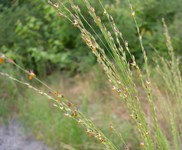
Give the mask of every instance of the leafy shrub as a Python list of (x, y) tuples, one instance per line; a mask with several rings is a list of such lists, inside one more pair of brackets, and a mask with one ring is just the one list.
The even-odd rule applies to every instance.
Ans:
[[(87, 47), (81, 42), (81, 38), (77, 30), (70, 25), (64, 18), (58, 19), (53, 10), (50, 6), (46, 5), (44, 0), (38, 1), (40, 0), (25, 1), (21, 0), (11, 3), (3, 0), (0, 9), (1, 13), (0, 18), (1, 23), (0, 28), (0, 51), (15, 59), (19, 64), (23, 64), (27, 68), (33, 69), (41, 75), (50, 74), (55, 68), (70, 71), (72, 75), (76, 72), (82, 72), (88, 70), (89, 66), (95, 64), (95, 59), (87, 49)], [(153, 57), (153, 50), (150, 45), (155, 45), (155, 49), (160, 49), (161, 54), (167, 57), (167, 53), (165, 49), (165, 42), (162, 37), (162, 28), (161, 19), (163, 16), (166, 20), (173, 37), (172, 41), (176, 50), (178, 55), (182, 52), (180, 46), (182, 44), (180, 39), (182, 34), (180, 32), (180, 22), (182, 6), (179, 4), (181, 0), (176, 0), (172, 1), (168, 0), (159, 1), (151, 0), (144, 1), (131, 1), (136, 10), (138, 24), (144, 39), (144, 45), (150, 56), (149, 59)], [(130, 44), (131, 53), (135, 55), (137, 61), (142, 65), (143, 63), (143, 57), (138, 44), (137, 35), (133, 21), (130, 18), (129, 6), (127, 1), (115, 1), (103, 0), (104, 7), (113, 17), (119, 29)], [(96, 1), (93, 1), (92, 4), (97, 11), (98, 15), (103, 17), (103, 23), (110, 29), (108, 20), (103, 15), (103, 11), (99, 7)], [(89, 15), (85, 12), (83, 3), (79, 0), (77, 0), (81, 10), (86, 19), (90, 21)], [(103, 37), (100, 33), (99, 37)], [(112, 29), (110, 33), (113, 33)]]

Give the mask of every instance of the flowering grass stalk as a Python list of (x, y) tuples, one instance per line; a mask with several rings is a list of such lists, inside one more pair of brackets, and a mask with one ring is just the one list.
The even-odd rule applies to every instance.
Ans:
[[(84, 4), (86, 9), (92, 20), (88, 20), (83, 14), (76, 1), (71, 0), (65, 1), (58, 0), (56, 4), (48, 0), (49, 4), (56, 10), (58, 16), (63, 17), (70, 21), (71, 24), (79, 30), (82, 38), (85, 43), (96, 57), (98, 62), (105, 72), (111, 85), (112, 85), (112, 90), (119, 94), (121, 100), (126, 103), (127, 107), (131, 114), (130, 116), (138, 130), (138, 133), (140, 137), (140, 148), (147, 150), (162, 149), (168, 150), (173, 149), (179, 150), (180, 140), (181, 138), (179, 133), (181, 126), (182, 117), (179, 115), (181, 111), (182, 95), (181, 93), (182, 81), (179, 65), (179, 61), (175, 59), (174, 52), (165, 22), (163, 21), (168, 50), (171, 61), (167, 61), (159, 55), (163, 67), (159, 67), (159, 62), (157, 62), (157, 67), (158, 73), (164, 82), (163, 83), (172, 96), (174, 96), (175, 101), (175, 105), (168, 99), (167, 106), (168, 120), (170, 123), (171, 131), (169, 134), (172, 136), (173, 142), (171, 143), (164, 130), (160, 125), (160, 119), (158, 122), (158, 116), (156, 103), (151, 74), (146, 53), (143, 44), (142, 38), (135, 16), (135, 12), (129, 0), (128, 0), (131, 11), (131, 15), (135, 23), (144, 59), (145, 72), (144, 74), (137, 63), (136, 64), (135, 58), (130, 51), (129, 44), (124, 38), (122, 34), (118, 29), (114, 21), (114, 19), (107, 11), (100, 0), (98, 0), (100, 7), (103, 11), (103, 16), (98, 16), (97, 12), (90, 2), (87, 0), (81, 0)], [(65, 117), (69, 117), (77, 121), (79, 124), (84, 126), (88, 135), (96, 138), (105, 145), (106, 149), (113, 150), (118, 149), (94, 124), (80, 112), (74, 104), (73, 104), (61, 94), (54, 90), (37, 78), (33, 71), (27, 71), (11, 60), (3, 55), (0, 55), (0, 64), (1, 64), (7, 61), (17, 67), (28, 75), (29, 80), (35, 80), (45, 86), (49, 91), (49, 93), (41, 91), (28, 83), (19, 80), (5, 73), (0, 72), (0, 75), (7, 77), (28, 87), (52, 100), (55, 107), (65, 112)], [(141, 84), (143, 88), (141, 89), (145, 92), (145, 96), (150, 109), (151, 117), (147, 116), (146, 112), (143, 107), (139, 92), (135, 82), (136, 78)], [(101, 17), (106, 17), (112, 31), (109, 31), (105, 24), (104, 24)], [(121, 140), (127, 149), (127, 145), (125, 143), (121, 134), (117, 133), (113, 127), (109, 127), (121, 138)], [(127, 57), (128, 54), (132, 62), (130, 64)], [(176, 106), (176, 111), (170, 107)], [(102, 35), (102, 38), (98, 33), (99, 31)]]
[(53, 106), (62, 111), (63, 111), (66, 118), (71, 118), (75, 120), (78, 124), (83, 126), (86, 130), (86, 133), (91, 137), (95, 137), (101, 144), (105, 145), (106, 149), (110, 150), (117, 150), (117, 149), (113, 143), (94, 125), (92, 121), (85, 117), (84, 114), (81, 113), (76, 106), (67, 99), (60, 93), (58, 91), (54, 90), (50, 87), (37, 78), (33, 71), (28, 71), (23, 68), (17, 64), (12, 60), (6, 57), (5, 55), (1, 54), (1, 56), (0, 58), (3, 59), (3, 63), (6, 62), (8, 62), (14, 65), (28, 75), (28, 79), (30, 80), (34, 80), (33, 79), (37, 81), (47, 88), (49, 91), (48, 93), (40, 90), (30, 84), (30, 83), (22, 81), (18, 79), (13, 77), (10, 75), (6, 73), (0, 72), (0, 75), (6, 77), (10, 79), (26, 86), (27, 86), (27, 88), (31, 89), (36, 92), (42, 95), (43, 95), (53, 102)]
[[(88, 31), (82, 22), (82, 20), (86, 22), (90, 28), (91, 25), (86, 20), (82, 14), (80, 8), (74, 2), (70, 0), (68, 3), (70, 4), (71, 12), (65, 4), (60, 1), (55, 4), (49, 2), (58, 12), (58, 14), (65, 14), (65, 12), (68, 14), (66, 18), (68, 18), (73, 24), (76, 27), (81, 31), (81, 35), (83, 39), (88, 46), (92, 50), (93, 54), (97, 57), (98, 62), (100, 63), (108, 77), (109, 80), (113, 86), (113, 90), (117, 91), (121, 97), (125, 100), (132, 115), (137, 116), (137, 119), (134, 120), (138, 126), (142, 141), (146, 146), (146, 148), (154, 149), (155, 146), (153, 142), (150, 130), (147, 125), (146, 118), (144, 113), (140, 105), (140, 104), (135, 84), (133, 81), (132, 73), (130, 69), (130, 64), (128, 64), (126, 57), (126, 53), (127, 51), (133, 60), (133, 67), (137, 68), (139, 78), (141, 78), (141, 71), (136, 63), (133, 55), (131, 55), (128, 44), (124, 39), (122, 35), (118, 30), (116, 26), (113, 18), (107, 12), (102, 5), (101, 1), (99, 1), (103, 9), (103, 14), (106, 15), (114, 32), (114, 35), (112, 35), (110, 31), (109, 32), (103, 23), (102, 24), (101, 18), (97, 15), (95, 10), (87, 0), (82, 1), (84, 2), (88, 12), (93, 19), (96, 25), (100, 30), (107, 44), (107, 46), (103, 44), (104, 48), (101, 47), (95, 39), (93, 34)], [(124, 42), (125, 46), (126, 52), (120, 42), (120, 38)], [(106, 55), (105, 50), (107, 50), (111, 56), (112, 60)], [(116, 46), (115, 41), (113, 36), (117, 37), (115, 38), (119, 46)], [(97, 32), (93, 31), (97, 37)], [(91, 30), (95, 30), (92, 27)], [(101, 39), (101, 43), (103, 43), (102, 41)]]
[[(95, 23), (95, 25), (91, 25), (91, 21), (86, 19), (83, 15), (76, 1), (70, 0), (67, 2), (60, 1), (58, 0), (57, 3), (52, 3), (50, 0), (49, 2), (55, 9), (57, 11), (58, 15), (66, 18), (76, 27), (80, 30), (82, 38), (87, 45), (92, 51), (97, 58), (98, 63), (101, 65), (105, 72), (115, 91), (121, 96), (121, 99), (125, 101), (131, 113), (131, 116), (137, 116), (137, 119), (133, 119), (138, 127), (138, 129), (141, 139), (141, 146), (144, 146), (144, 149), (171, 149), (168, 141), (157, 120), (156, 107), (154, 101), (152, 87), (150, 71), (149, 69), (147, 56), (143, 45), (142, 38), (135, 16), (135, 12), (129, 0), (128, 1), (131, 11), (131, 15), (135, 23), (144, 59), (144, 64), (146, 72), (147, 77), (145, 78), (135, 60), (135, 57), (131, 53), (128, 44), (117, 27), (112, 16), (108, 14), (101, 1), (99, 0), (100, 5), (103, 10), (103, 15), (107, 17), (108, 21), (113, 32), (109, 31), (105, 25), (102, 21), (102, 17), (97, 15), (97, 13), (95, 9), (88, 0), (82, 0), (86, 7), (86, 10), (91, 17)], [(133, 72), (130, 68), (131, 65), (137, 72), (138, 78), (141, 83), (146, 94), (146, 98), (150, 107), (150, 111), (152, 116), (152, 120), (150, 120), (150, 124), (148, 123), (147, 118), (141, 104), (138, 92), (134, 80)], [(166, 36), (170, 54), (172, 58), (172, 63), (174, 60), (174, 56), (172, 46), (171, 46), (169, 37)], [(133, 62), (129, 64), (126, 56), (128, 53)], [(95, 30), (95, 28), (98, 28), (103, 36), (102, 39)], [(177, 133), (175, 127), (173, 135), (178, 142), (176, 135)], [(179, 142), (178, 144), (175, 144), (175, 148), (178, 149)], [(109, 53), (110, 57), (105, 53)], [(97, 39), (94, 37), (98, 37)]]

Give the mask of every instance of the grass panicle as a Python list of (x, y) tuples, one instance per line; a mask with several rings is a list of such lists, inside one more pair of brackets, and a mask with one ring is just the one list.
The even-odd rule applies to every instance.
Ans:
[[(167, 100), (165, 103), (166, 109), (162, 110), (166, 123), (170, 123), (171, 130), (166, 134), (165, 128), (161, 125), (160, 115), (158, 109), (158, 101), (160, 101), (160, 107), (164, 98), (156, 98), (160, 100), (156, 100), (155, 85), (160, 89), (159, 85), (155, 84), (152, 74), (152, 70), (149, 63), (146, 52), (143, 45), (143, 41), (139, 26), (137, 22), (135, 11), (130, 1), (128, 0), (128, 3), (130, 7), (131, 15), (131, 19), (133, 18), (139, 40), (140, 45), (144, 60), (144, 70), (141, 69), (135, 60), (135, 56), (131, 52), (129, 44), (118, 29), (113, 17), (107, 12), (107, 10), (100, 0), (98, 2), (99, 6), (103, 11), (102, 17), (97, 14), (97, 11), (89, 0), (82, 0), (85, 6), (85, 10), (90, 17), (89, 19), (84, 16), (77, 2), (78, 1), (68, 0), (67, 2), (59, 0), (55, 3), (49, 0), (48, 2), (55, 10), (58, 16), (66, 18), (70, 23), (80, 31), (80, 34), (84, 42), (91, 50), (97, 59), (98, 62), (103, 69), (112, 87), (112, 90), (116, 92), (119, 96), (121, 101), (127, 105), (127, 109), (130, 111), (131, 119), (138, 131), (140, 142), (138, 145), (141, 149), (150, 150), (159, 149), (161, 150), (180, 149), (180, 142), (182, 137), (180, 135), (182, 119), (180, 115), (182, 108), (182, 79), (178, 59), (176, 59), (175, 54), (164, 18), (162, 21), (164, 26), (164, 33), (166, 40), (166, 45), (168, 49), (170, 60), (168, 60), (159, 55), (156, 59), (156, 73), (162, 81), (162, 85), (164, 85), (164, 91), (169, 94), (166, 96)], [(27, 74), (28, 78), (31, 80), (35, 80), (45, 86), (50, 93), (47, 93), (36, 88), (28, 83), (15, 78), (6, 73), (0, 72), (0, 75), (24, 85), (38, 93), (45, 96), (52, 101), (54, 106), (64, 112), (66, 117), (72, 118), (85, 128), (87, 134), (96, 138), (100, 143), (104, 144), (105, 148), (109, 150), (114, 150), (118, 149), (104, 133), (94, 125), (92, 121), (89, 119), (72, 103), (61, 94), (37, 78), (33, 71), (28, 71), (21, 67), (12, 60), (1, 54), (0, 57), (0, 63), (9, 62)], [(147, 107), (150, 111), (151, 116), (147, 115), (140, 93), (137, 86), (137, 81), (140, 84), (144, 93)], [(111, 125), (110, 128), (120, 139), (127, 150), (128, 147), (122, 135), (115, 130), (114, 125)], [(109, 23), (109, 27), (105, 25), (102, 19), (104, 16)], [(168, 96), (173, 98), (171, 99), (167, 98)], [(162, 97), (161, 92), (159, 95)]]

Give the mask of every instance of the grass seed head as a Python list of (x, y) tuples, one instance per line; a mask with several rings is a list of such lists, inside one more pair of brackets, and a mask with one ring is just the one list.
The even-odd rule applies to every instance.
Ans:
[(144, 142), (140, 142), (140, 145), (139, 143), (140, 148), (143, 148), (144, 144)]
[(141, 128), (142, 124), (140, 122), (138, 125), (138, 128)]
[(31, 80), (36, 77), (35, 73), (33, 71), (29, 71), (28, 78), (30, 80)]
[(99, 140), (101, 144), (105, 142), (105, 140), (102, 136), (100, 139), (99, 137)]
[(0, 54), (0, 64), (3, 64), (5, 60), (5, 55), (4, 54)]
[(57, 3), (53, 4), (53, 7), (56, 9), (60, 8), (59, 7), (59, 5), (60, 4)]
[(109, 130), (112, 131), (113, 131), (114, 128), (112, 124), (109, 126)]
[(77, 122), (79, 125), (81, 122), (80, 118)]
[(135, 16), (135, 12), (133, 10), (131, 14), (133, 16)]
[(68, 107), (72, 107), (74, 105), (70, 102), (68, 102), (67, 105)]
[(75, 26), (73, 27), (77, 27), (79, 23), (77, 19), (74, 19), (73, 25)]
[(107, 13), (106, 9), (105, 11), (104, 9), (103, 15), (106, 15)]
[(75, 109), (73, 112), (72, 110), (71, 116), (76, 117), (78, 116), (78, 113)]
[(71, 116), (67, 113), (66, 113), (63, 115), (67, 118), (69, 118)]
[(91, 131), (89, 134), (89, 136), (91, 139), (94, 135), (94, 132)]

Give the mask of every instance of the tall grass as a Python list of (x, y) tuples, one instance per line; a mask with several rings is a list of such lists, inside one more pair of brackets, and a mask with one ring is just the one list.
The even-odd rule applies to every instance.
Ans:
[[(82, 39), (91, 50), (96, 57), (98, 62), (103, 69), (114, 91), (119, 95), (119, 99), (125, 103), (131, 115), (130, 116), (134, 124), (133, 125), (137, 128), (140, 141), (139, 147), (146, 150), (163, 149), (168, 150), (173, 149), (180, 150), (181, 138), (181, 118), (180, 114), (182, 109), (181, 101), (182, 97), (181, 90), (182, 92), (182, 82), (181, 73), (179, 67), (179, 62), (175, 55), (165, 21), (163, 19), (164, 29), (164, 34), (166, 39), (166, 43), (170, 59), (168, 60), (159, 55), (155, 60), (156, 62), (156, 69), (155, 73), (162, 83), (164, 92), (164, 94), (155, 95), (156, 87), (160, 87), (160, 84), (156, 84), (148, 60), (143, 44), (142, 37), (135, 16), (135, 12), (130, 1), (128, 1), (131, 11), (131, 17), (134, 21), (138, 35), (140, 45), (144, 60), (144, 69), (141, 70), (130, 50), (129, 44), (117, 27), (112, 16), (107, 11), (100, 0), (98, 2), (103, 12), (103, 16), (98, 16), (97, 11), (88, 0), (82, 0), (86, 10), (90, 16), (89, 20), (83, 15), (76, 1), (69, 0), (68, 2), (59, 1), (53, 4), (50, 0), (49, 3), (56, 11), (59, 16), (68, 19), (80, 32)], [(95, 137), (98, 141), (104, 145), (106, 149), (113, 150), (118, 148), (101, 130), (96, 127), (90, 119), (89, 119), (73, 104), (61, 94), (57, 92), (41, 81), (36, 76), (33, 72), (29, 72), (18, 65), (5, 56), (1, 55), (1, 59), (13, 64), (27, 74), (28, 74), (29, 78), (37, 81), (45, 86), (49, 92), (45, 92), (38, 89), (31, 85), (2, 72), (0, 74), (22, 84), (40, 94), (45, 96), (53, 102), (55, 107), (64, 112), (66, 117), (76, 120), (80, 125), (84, 126), (88, 135)], [(120, 139), (126, 149), (130, 148), (125, 142), (123, 136), (115, 130), (114, 126), (109, 127)], [(144, 107), (142, 98), (140, 96), (140, 91), (137, 86), (136, 82), (142, 85), (142, 92), (144, 92), (145, 102), (149, 111), (147, 112)], [(109, 31), (101, 19), (106, 16), (112, 31)], [(159, 104), (166, 106), (162, 108), (159, 112)], [(160, 111), (164, 114), (165, 118), (161, 118)], [(161, 122), (169, 125), (170, 126), (164, 127)], [(163, 96), (162, 100), (157, 96)], [(102, 37), (98, 34), (101, 33)], [(129, 61), (131, 59), (131, 64)]]

